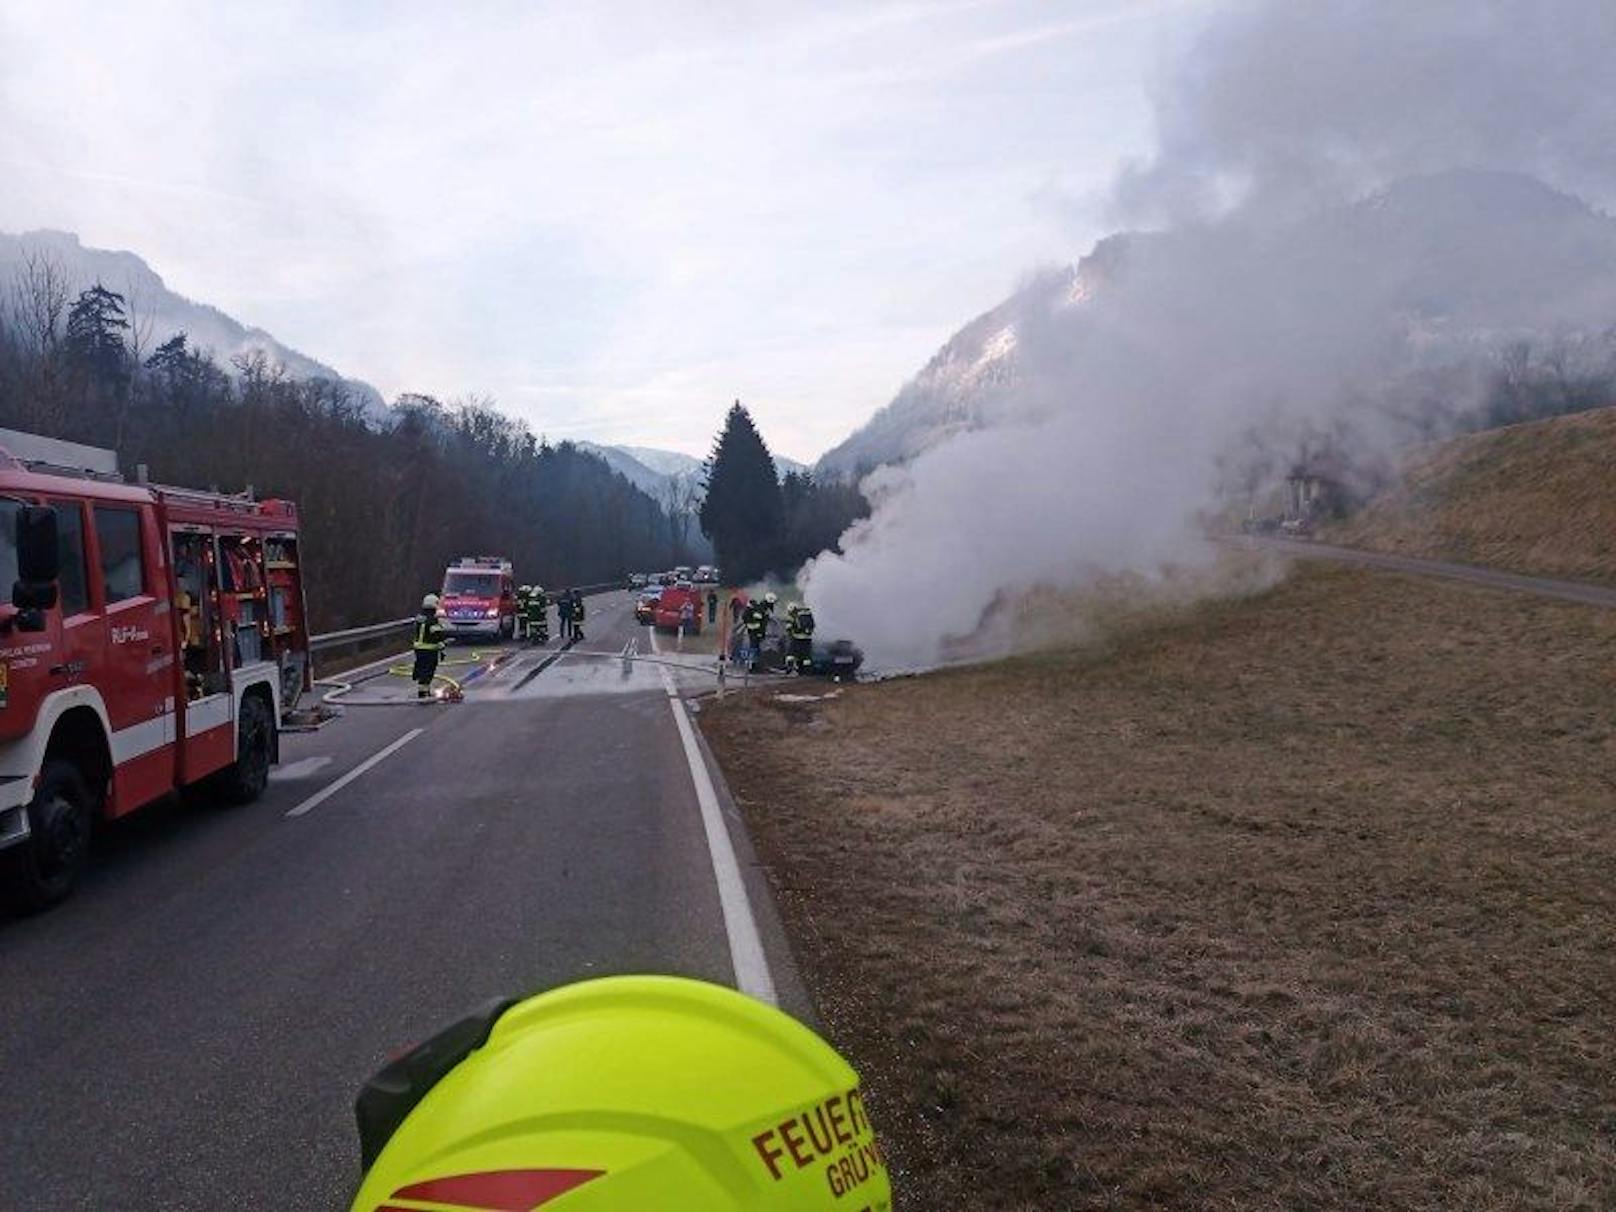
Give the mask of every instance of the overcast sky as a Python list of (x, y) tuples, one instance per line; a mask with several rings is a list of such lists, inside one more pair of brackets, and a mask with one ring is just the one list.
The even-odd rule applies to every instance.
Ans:
[(488, 393), (544, 434), (705, 452), (728, 399), (745, 399), (777, 451), (809, 460), (865, 420), (963, 321), (1000, 300), (1033, 267), (1074, 258), (1103, 233), (1098, 202), (1121, 160), (1150, 152), (1149, 87), (1169, 46), (1193, 20), (1202, 0), (862, 0), (851, 3), (403, 3), (52, 3), (0, 0), (0, 230), (67, 228), (92, 245), (137, 251), (179, 292), (213, 304), (385, 392)]

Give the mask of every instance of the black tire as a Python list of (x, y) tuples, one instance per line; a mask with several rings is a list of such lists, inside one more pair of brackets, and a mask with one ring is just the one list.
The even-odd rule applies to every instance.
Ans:
[(22, 912), (39, 912), (65, 899), (76, 885), (86, 865), (93, 822), (94, 801), (76, 765), (61, 759), (48, 759), (45, 764), (33, 799), (27, 808), (32, 836), (6, 853), (5, 895), (13, 907)]
[(219, 790), (230, 803), (245, 804), (257, 799), (266, 790), (274, 749), (274, 723), (271, 710), (260, 694), (250, 693), (243, 698), (238, 719), (238, 756), (236, 761), (219, 776)]

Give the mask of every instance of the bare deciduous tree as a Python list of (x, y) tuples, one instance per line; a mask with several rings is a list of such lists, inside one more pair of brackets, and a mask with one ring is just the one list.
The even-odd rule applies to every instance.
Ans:
[(57, 259), (37, 250), (28, 250), (12, 286), (11, 308), (15, 324), (34, 354), (44, 357), (54, 350), (62, 334), (62, 319), (66, 311), (70, 290), (65, 272)]

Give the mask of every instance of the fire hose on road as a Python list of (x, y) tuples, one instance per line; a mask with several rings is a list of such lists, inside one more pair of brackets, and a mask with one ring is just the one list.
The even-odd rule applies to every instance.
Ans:
[[(347, 697), (362, 684), (383, 676), (413, 678), (413, 667), (410, 663), (386, 664), (379, 669), (375, 666), (361, 667), (356, 673), (365, 675), (346, 680), (336, 678), (316, 680), (315, 684), (329, 689), (323, 700), (325, 704), (339, 704), (345, 706), (419, 706), (419, 699), (382, 697), (367, 699), (351, 699)], [(462, 701), (466, 684), (494, 669), (515, 655), (516, 649), (488, 655), (474, 649), (467, 657), (442, 659), (438, 668), (470, 666), (478, 667), (470, 675), (458, 679), (440, 671), (435, 673), (433, 679), (434, 690), (433, 701), (450, 702)]]

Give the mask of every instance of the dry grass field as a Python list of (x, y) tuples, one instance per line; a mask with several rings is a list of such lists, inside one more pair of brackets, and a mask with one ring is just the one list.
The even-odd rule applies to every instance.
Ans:
[(1323, 537), (1352, 546), (1458, 561), (1559, 578), (1616, 583), (1616, 407), (1482, 432), (1427, 448), (1410, 460), (1399, 482)]
[(929, 676), (850, 688), (819, 702), (783, 702), (762, 691), (708, 704), (699, 717), (749, 821), (828, 1033), (863, 1072), (906, 1209), (1249, 1208), (1613, 1208), (1616, 1193), (1616, 613), (1376, 572), (1303, 567), (1280, 586), (1241, 601), (1195, 606), (1072, 648)]

